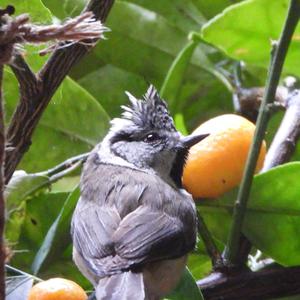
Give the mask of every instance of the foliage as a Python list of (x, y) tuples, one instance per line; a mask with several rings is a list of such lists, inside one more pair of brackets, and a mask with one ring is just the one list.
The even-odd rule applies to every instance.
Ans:
[[(295, 201), (300, 193), (299, 187), (297, 183), (300, 170), (300, 162), (295, 162), (282, 165), (262, 174), (255, 176), (253, 188), (251, 194), (244, 227), (244, 232), (256, 248), (258, 248), (281, 264), (291, 266), (300, 264), (299, 248), (300, 250), (299, 239), (295, 238), (298, 234), (300, 209), (300, 205), (299, 201)], [(199, 210), (204, 217), (208, 214), (207, 223), (213, 233), (221, 240), (225, 242), (227, 238), (228, 229), (231, 221), (230, 214), (231, 216), (233, 205), (233, 201), (236, 197), (237, 190), (235, 189), (217, 200), (198, 201), (198, 206)], [(220, 227), (218, 220), (222, 220), (222, 227)], [(294, 187), (287, 190), (288, 185)], [(215, 213), (219, 215), (217, 219)]]
[[(270, 5), (268, 0), (254, 0), (252, 1), (246, 1), (234, 6), (229, 7), (220, 15), (215, 17), (203, 26), (202, 31), (203, 37), (207, 42), (212, 43), (223, 51), (232, 58), (245, 61), (247, 63), (266, 68), (270, 57), (270, 42), (277, 39), (280, 33), (288, 7), (289, 1), (285, 0), (280, 0), (275, 2)], [(289, 55), (285, 61), (284, 74), (290, 74), (299, 75), (298, 55), (300, 31), (299, 25), (292, 39), (292, 43), (289, 49)]]
[[(34, 135), (32, 146), (19, 167), (29, 173), (36, 173), (54, 166), (67, 158), (90, 150), (106, 134), (110, 119), (120, 115), (120, 105), (128, 103), (124, 91), (128, 89), (133, 95), (142, 96), (150, 82), (154, 84), (168, 101), (179, 129), (183, 132), (188, 132), (205, 120), (218, 114), (232, 112), (232, 87), (228, 76), (238, 59), (245, 62), (243, 82), (244, 86), (260, 86), (265, 80), (270, 50), (270, 40), (278, 38), (287, 6), (288, 0), (273, 1), (271, 6), (267, 0), (250, 0), (231, 5), (235, 1), (173, 0), (158, 1), (142, 0), (117, 0), (110, 14), (106, 25), (112, 30), (106, 34), (107, 39), (102, 41), (74, 68), (55, 94)], [(14, 251), (11, 265), (45, 279), (52, 276), (73, 279), (87, 289), (92, 288), (72, 263), (69, 230), (70, 218), (78, 196), (78, 172), (53, 185), (52, 190), (44, 187), (47, 176), (22, 173), (23, 177), (13, 179), (7, 189), (8, 222), (5, 234)], [(297, 184), (300, 165), (296, 161), (255, 177), (244, 232), (256, 248), (279, 263), (285, 265), (300, 265), (299, 220), (299, 204), (300, 190)], [(84, 5), (86, 0), (39, 0), (29, 1), (16, 0), (8, 2), (16, 6), (16, 13), (28, 12), (34, 21), (40, 23), (65, 18), (79, 13)], [(199, 202), (198, 207), (221, 249), (228, 235), (233, 201), (236, 194), (235, 190), (217, 200)], [(5, 108), (8, 121), (18, 100), (18, 86), (13, 74), (7, 67), (4, 77)], [(210, 260), (200, 243), (199, 248), (189, 257), (189, 268), (195, 279), (205, 276), (210, 270)], [(184, 279), (170, 299), (201, 299), (201, 295), (195, 291), (195, 283), (187, 270)], [(299, 29), (293, 39), (283, 73), (299, 76)], [(48, 57), (38, 57), (38, 48), (26, 47), (26, 58), (36, 72)], [(273, 127), (277, 128), (280, 118), (276, 117), (271, 122), (268, 139), (272, 139)], [(300, 155), (296, 152), (293, 160), (298, 160)], [(0, 0), (0, 6), (6, 5), (6, 1)]]

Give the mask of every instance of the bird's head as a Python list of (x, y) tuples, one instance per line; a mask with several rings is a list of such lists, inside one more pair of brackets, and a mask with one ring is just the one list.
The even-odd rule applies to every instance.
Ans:
[(137, 99), (127, 92), (131, 105), (122, 107), (124, 111), (121, 118), (112, 119), (110, 131), (103, 141), (103, 146), (109, 148), (109, 152), (116, 158), (116, 162), (122, 160), (138, 169), (154, 171), (155, 173), (163, 178), (170, 178), (177, 186), (181, 187), (181, 178), (186, 157), (191, 146), (207, 136), (207, 135), (188, 136), (184, 137), (176, 130), (173, 120), (168, 111), (167, 104), (160, 97), (156, 89), (151, 85), (142, 99)]

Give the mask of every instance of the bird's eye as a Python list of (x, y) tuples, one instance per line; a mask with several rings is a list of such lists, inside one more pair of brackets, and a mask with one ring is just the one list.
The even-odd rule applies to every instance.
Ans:
[(144, 139), (144, 143), (145, 142), (149, 143), (157, 141), (159, 139), (159, 135), (155, 133), (150, 133), (146, 135)]

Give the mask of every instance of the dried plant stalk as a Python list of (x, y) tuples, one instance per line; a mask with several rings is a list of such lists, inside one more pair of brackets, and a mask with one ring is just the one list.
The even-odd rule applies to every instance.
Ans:
[(37, 25), (30, 23), (29, 15), (23, 14), (13, 18), (7, 15), (1, 16), (0, 31), (0, 48), (1, 52), (0, 57), (0, 64), (10, 63), (13, 56), (17, 53), (17, 49), (16, 45), (27, 43), (45, 43), (50, 41), (59, 42), (69, 42), (62, 45), (55, 44), (41, 51), (42, 55), (60, 47), (66, 47), (76, 42), (92, 44), (97, 40), (103, 37), (103, 33), (108, 30), (100, 21), (95, 19), (92, 12), (85, 12), (83, 14), (71, 19), (66, 20), (63, 24), (51, 25)]

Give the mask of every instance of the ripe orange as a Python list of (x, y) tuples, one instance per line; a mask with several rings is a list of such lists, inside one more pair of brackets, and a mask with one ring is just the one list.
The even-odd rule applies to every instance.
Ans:
[(65, 279), (61, 278), (54, 278), (41, 282), (40, 282), (33, 286), (29, 294), (28, 300), (86, 300), (87, 296), (84, 290), (76, 283), (70, 280)]
[[(191, 148), (183, 174), (183, 186), (192, 194), (194, 198), (214, 198), (219, 196), (236, 186), (240, 183), (248, 154), (249, 149), (252, 141), (255, 129), (255, 125), (246, 119), (240, 116), (231, 114), (226, 114), (211, 119), (199, 126), (194, 132), (198, 134), (205, 133), (211, 134), (202, 141), (195, 145)], [(263, 142), (256, 167), (256, 173), (262, 168), (266, 152), (266, 144)]]

